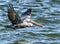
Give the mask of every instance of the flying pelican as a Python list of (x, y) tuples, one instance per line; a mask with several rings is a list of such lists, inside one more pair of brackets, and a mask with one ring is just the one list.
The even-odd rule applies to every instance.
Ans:
[(44, 26), (30, 19), (32, 10), (32, 8), (27, 9), (24, 13), (21, 14), (23, 15), (19, 16), (18, 14), (14, 9), (12, 4), (9, 4), (7, 9), (8, 11), (7, 10), (8, 16), (8, 17), (10, 21), (10, 22), (13, 24), (5, 27), (12, 28), (19, 28), (26, 27), (33, 26), (33, 24), (40, 27), (42, 27)]

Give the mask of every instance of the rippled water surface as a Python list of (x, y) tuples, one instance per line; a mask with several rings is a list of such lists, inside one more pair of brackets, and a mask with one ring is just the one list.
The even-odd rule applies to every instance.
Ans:
[[(60, 44), (60, 0), (0, 0), (0, 44)], [(14, 8), (16, 11), (16, 13), (17, 11), (20, 16), (26, 9), (27, 9), (31, 7), (33, 9), (32, 14), (32, 15), (31, 19), (36, 21), (37, 22), (38, 22), (44, 25), (45, 27), (46, 28), (42, 28), (34, 25), (35, 26), (29, 27), (16, 29), (12, 29), (3, 27), (2, 25), (6, 25), (11, 24), (8, 19), (7, 14), (7, 6), (5, 6), (9, 3), (7, 2), (11, 2), (13, 4)]]

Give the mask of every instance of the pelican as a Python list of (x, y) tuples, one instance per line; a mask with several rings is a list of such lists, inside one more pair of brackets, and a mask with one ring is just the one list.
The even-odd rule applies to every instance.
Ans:
[(27, 9), (24, 13), (23, 12), (21, 16), (18, 15), (18, 14), (14, 9), (12, 4), (9, 4), (7, 9), (8, 11), (7, 10), (8, 16), (7, 14), (8, 18), (12, 24), (12, 25), (7, 26), (5, 27), (12, 28), (16, 28), (29, 27), (35, 25), (41, 27), (42, 27), (44, 26), (30, 19), (32, 10), (32, 8)]

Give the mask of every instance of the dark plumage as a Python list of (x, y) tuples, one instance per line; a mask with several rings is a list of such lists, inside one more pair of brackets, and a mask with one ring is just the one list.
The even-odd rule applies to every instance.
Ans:
[(8, 9), (7, 13), (8, 11), (8, 17), (12, 24), (12, 25), (20, 23), (22, 23), (22, 20), (21, 20), (19, 15), (18, 15), (14, 9), (12, 4), (9, 4), (7, 9)]
[(32, 8), (28, 8), (30, 9), (26, 9), (28, 10), (21, 14), (23, 15), (20, 16), (24, 16), (23, 17), (28, 15), (31, 16)]

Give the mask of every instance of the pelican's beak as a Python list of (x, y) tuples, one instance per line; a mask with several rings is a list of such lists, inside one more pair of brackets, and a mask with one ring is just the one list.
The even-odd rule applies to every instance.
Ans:
[(44, 26), (43, 25), (38, 23), (34, 21), (31, 21), (31, 23), (35, 25), (43, 28)]

